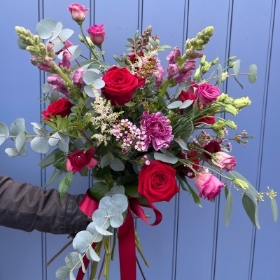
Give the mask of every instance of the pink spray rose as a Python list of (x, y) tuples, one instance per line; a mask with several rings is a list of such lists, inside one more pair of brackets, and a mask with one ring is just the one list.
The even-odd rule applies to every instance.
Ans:
[(86, 31), (89, 33), (90, 38), (93, 43), (99, 47), (101, 46), (105, 38), (104, 25), (104, 24), (99, 25), (95, 24), (95, 25), (88, 27), (90, 28)]
[(147, 150), (149, 146), (149, 145), (152, 141), (153, 148), (157, 151), (162, 148), (167, 148), (169, 147), (169, 143), (173, 140), (174, 136), (172, 134), (172, 127), (170, 124), (170, 120), (160, 113), (160, 112), (149, 114), (149, 112), (145, 111), (142, 115), (142, 119), (140, 123), (141, 125), (141, 129), (145, 131), (146, 136), (145, 143), (145, 149)]
[(83, 24), (82, 23), (84, 20), (89, 9), (84, 7), (84, 6), (77, 3), (73, 3), (72, 5), (68, 7), (68, 11), (69, 10), (74, 21), (75, 21), (79, 24)]
[(217, 87), (211, 84), (204, 83), (197, 86), (197, 94), (200, 104), (206, 106), (215, 101), (217, 101), (216, 100), (220, 94), (220, 89)]
[(212, 157), (212, 162), (216, 165), (222, 169), (226, 170), (227, 171), (232, 171), (236, 165), (236, 161), (234, 157), (229, 155), (229, 154), (220, 151), (220, 152), (215, 153), (213, 159)]
[(203, 170), (205, 171), (199, 172), (197, 173), (195, 179), (194, 178), (195, 184), (199, 192), (199, 196), (202, 197), (209, 199), (207, 200), (212, 200), (219, 194), (221, 190), (225, 185), (224, 183), (220, 181), (220, 180), (207, 170)]
[(66, 170), (70, 172), (77, 172), (81, 171), (84, 167), (88, 167), (88, 169), (91, 169), (97, 164), (97, 160), (93, 158), (93, 157), (95, 150), (92, 148), (86, 151), (86, 152), (82, 150), (76, 150), (67, 156), (66, 165)]

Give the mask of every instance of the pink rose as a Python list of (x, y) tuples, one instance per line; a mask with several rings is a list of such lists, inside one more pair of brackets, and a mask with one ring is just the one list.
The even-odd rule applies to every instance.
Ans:
[(199, 196), (202, 197), (209, 199), (207, 200), (212, 200), (218, 195), (225, 184), (212, 174), (205, 170), (206, 171), (198, 172), (196, 175), (195, 180), (194, 178), (195, 184), (199, 192)]
[(66, 165), (66, 170), (70, 172), (77, 172), (81, 171), (84, 167), (88, 167), (88, 169), (92, 169), (97, 164), (97, 160), (93, 158), (93, 157), (95, 150), (92, 148), (86, 151), (80, 150), (76, 150), (67, 156)]
[(197, 93), (198, 99), (201, 104), (205, 106), (206, 106), (215, 101), (220, 94), (220, 89), (217, 87), (211, 84), (204, 83), (199, 85), (198, 85), (196, 93)]
[(234, 157), (229, 155), (229, 154), (220, 151), (220, 152), (215, 153), (213, 159), (212, 157), (212, 162), (216, 165), (222, 169), (226, 170), (227, 171), (232, 171), (236, 165), (236, 161)]
[(79, 24), (83, 24), (82, 23), (84, 20), (89, 9), (77, 3), (73, 3), (72, 5), (68, 7), (68, 11), (69, 10), (74, 21), (75, 21)]
[(105, 38), (104, 25), (104, 24), (99, 25), (95, 24), (95, 25), (88, 27), (90, 28), (86, 31), (89, 33), (90, 38), (93, 43), (99, 47), (101, 46)]

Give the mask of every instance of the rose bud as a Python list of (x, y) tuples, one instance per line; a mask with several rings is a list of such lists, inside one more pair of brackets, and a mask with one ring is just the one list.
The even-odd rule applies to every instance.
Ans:
[(68, 7), (69, 10), (74, 21), (76, 21), (80, 26), (84, 20), (89, 9), (77, 3), (73, 3), (72, 5)]

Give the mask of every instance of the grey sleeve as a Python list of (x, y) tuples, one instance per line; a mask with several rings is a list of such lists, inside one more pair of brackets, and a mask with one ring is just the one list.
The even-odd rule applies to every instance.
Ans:
[(79, 209), (79, 204), (83, 196), (84, 195), (76, 195), (66, 194), (61, 200), (59, 194), (56, 190), (52, 189), (46, 191), (42, 188), (26, 183), (19, 183), (8, 177), (0, 176), (0, 226), (4, 226), (29, 232), (35, 230), (56, 234), (74, 234), (77, 232), (85, 229), (89, 221), (88, 217)]

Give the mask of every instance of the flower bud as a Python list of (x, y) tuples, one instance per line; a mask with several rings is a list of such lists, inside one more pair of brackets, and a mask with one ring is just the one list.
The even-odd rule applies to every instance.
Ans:
[(205, 63), (204, 65), (203, 65), (201, 70), (203, 74), (207, 73), (210, 69), (212, 65), (211, 61), (210, 63), (206, 62)]
[(37, 48), (32, 46), (27, 46), (26, 49), (27, 51), (34, 55), (35, 54), (39, 54), (40, 52), (41, 51)]
[(220, 120), (216, 122), (210, 127), (215, 131), (217, 131), (222, 129), (226, 126), (226, 122), (224, 120)]
[(33, 37), (34, 39), (34, 43), (35, 45), (39, 45), (41, 41), (39, 36), (38, 35), (34, 35)]
[(87, 43), (90, 47), (94, 47), (94, 45), (89, 36), (87, 36), (86, 39)]
[(195, 72), (194, 77), (193, 77), (195, 81), (199, 81), (200, 79), (200, 74), (201, 76), (200, 71), (200, 66)]
[(73, 20), (77, 22), (80, 26), (82, 24), (84, 20), (89, 9), (84, 7), (84, 6), (77, 3), (75, 3), (68, 7), (68, 9), (70, 12)]
[(91, 40), (93, 44), (94, 44), (100, 48), (105, 38), (104, 25), (104, 24), (99, 25), (95, 24), (95, 25), (89, 27), (89, 29), (87, 31), (89, 34)]
[(227, 94), (224, 93), (220, 94), (220, 95), (217, 99), (218, 102), (224, 102), (224, 100), (229, 96)]
[(231, 61), (235, 59), (236, 57), (237, 56), (232, 56), (227, 60)]
[(82, 42), (84, 42), (84, 37), (80, 35), (78, 35), (78, 39)]
[(212, 65), (214, 65), (218, 63), (219, 59), (219, 57), (218, 57), (212, 61)]
[(223, 72), (221, 78), (222, 83), (224, 81), (228, 78), (228, 72)]
[(237, 125), (231, 120), (226, 120), (226, 124), (229, 128), (233, 129), (237, 129)]
[(238, 178), (234, 178), (233, 180), (232, 178), (232, 182), (237, 186), (242, 188), (243, 189), (247, 189), (249, 187), (247, 182)]
[(225, 111), (232, 114), (233, 115), (237, 115), (238, 114), (238, 110), (232, 105), (230, 104), (226, 104), (225, 107)]
[(249, 98), (250, 97), (244, 97), (236, 99), (235, 99), (232, 104), (235, 108), (240, 109), (241, 109), (251, 104), (251, 102)]
[(204, 54), (202, 58), (201, 59), (200, 64), (202, 67), (205, 63), (206, 61), (206, 57)]

